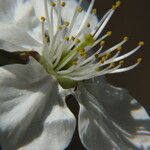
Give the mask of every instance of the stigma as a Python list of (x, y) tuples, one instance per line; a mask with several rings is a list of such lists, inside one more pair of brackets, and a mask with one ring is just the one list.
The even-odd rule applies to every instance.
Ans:
[[(130, 66), (125, 66), (126, 58), (132, 55), (136, 52), (144, 45), (144, 41), (140, 41), (135, 48), (126, 53), (122, 53), (123, 49), (123, 45), (128, 41), (128, 37), (124, 36), (120, 41), (111, 47), (106, 49), (105, 47), (107, 38), (111, 37), (113, 31), (109, 31), (102, 35), (101, 35), (103, 30), (113, 14), (116, 10), (121, 4), (120, 0), (116, 2), (104, 16), (96, 25), (93, 25), (90, 18), (96, 15), (97, 11), (95, 8), (93, 8), (95, 0), (91, 0), (89, 7), (86, 12), (82, 7), (83, 0), (79, 0), (78, 4), (74, 8), (74, 13), (70, 21), (66, 20), (63, 20), (62, 13), (63, 9), (65, 9), (67, 2), (59, 0), (50, 3), (46, 0), (44, 0), (45, 12), (45, 16), (41, 16), (39, 19), (41, 23), (42, 36), (43, 42), (43, 52), (41, 58), (41, 62), (45, 67), (48, 72), (56, 76), (60, 79), (61, 77), (69, 80), (70, 81), (79, 81), (88, 79), (107, 74), (119, 73), (131, 70), (140, 64), (143, 58), (139, 58)], [(75, 23), (81, 21), (79, 28), (74, 32)], [(81, 12), (84, 16), (82, 21), (77, 19)], [(56, 13), (54, 16), (54, 12)], [(57, 18), (57, 24), (56, 20)]]

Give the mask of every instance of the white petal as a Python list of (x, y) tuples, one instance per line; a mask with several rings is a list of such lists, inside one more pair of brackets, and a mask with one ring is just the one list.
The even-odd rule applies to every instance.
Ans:
[(48, 150), (64, 150), (69, 144), (71, 139), (74, 132), (75, 126), (75, 120), (72, 114), (66, 106), (53, 106), (53, 107), (49, 115), (46, 119), (44, 123), (44, 127), (43, 131), (40, 136), (31, 143), (25, 146), (20, 148), (19, 150), (33, 150), (37, 149)]
[(15, 19), (13, 17), (15, 13), (15, 11), (14, 11), (17, 4), (17, 1), (19, 0), (0, 0), (0, 21), (3, 22), (7, 23), (5, 22), (9, 23), (13, 21)]
[(9, 42), (3, 41), (5, 40), (0, 40), (0, 49), (2, 49), (6, 51), (12, 52), (19, 51), (29, 51), (29, 49), (24, 48), (20, 46), (17, 46)]
[(98, 150), (100, 149), (105, 150), (109, 150), (113, 149), (118, 150), (125, 150), (129, 149), (136, 150), (150, 150), (150, 119), (148, 115), (142, 106), (133, 98), (129, 94), (126, 90), (114, 87), (108, 84), (103, 78), (98, 78), (93, 80), (87, 81), (83, 84), (80, 84), (77, 96), (78, 100), (80, 104), (79, 125), (79, 131), (82, 142), (87, 149), (92, 150)]
[(29, 48), (31, 51), (32, 47), (34, 50), (38, 52), (39, 50), (39, 46), (41, 46), (41, 44), (37, 41), (33, 39), (30, 35), (23, 30), (18, 27), (12, 25), (8, 25), (6, 24), (0, 23), (0, 39), (6, 41), (7, 41), (15, 45), (20, 46), (25, 48)]
[[(39, 149), (47, 150), (51, 147), (58, 150), (67, 147), (72, 137), (74, 131), (75, 125), (75, 121), (74, 117), (67, 107), (60, 95), (58, 93), (58, 89), (54, 80), (47, 74), (42, 66), (38, 62), (33, 59), (31, 59), (29, 64), (25, 65), (10, 65), (0, 68), (0, 104), (0, 143), (2, 144), (2, 148), (7, 149), (19, 149), (17, 148), (26, 149), (34, 149), (38, 146)], [(61, 135), (57, 135), (61, 131)], [(52, 140), (54, 136), (55, 140)]]

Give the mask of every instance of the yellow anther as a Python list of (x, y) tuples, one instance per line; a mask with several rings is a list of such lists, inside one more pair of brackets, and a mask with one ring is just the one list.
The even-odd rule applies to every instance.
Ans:
[(88, 58), (88, 54), (86, 53), (85, 52), (83, 58), (86, 58), (84, 59)]
[(102, 59), (100, 61), (101, 65), (102, 64), (106, 61), (106, 57), (102, 57)]
[(61, 30), (64, 28), (62, 26), (58, 26), (58, 29)]
[(66, 21), (65, 23), (64, 21), (64, 24), (65, 26), (69, 26), (70, 23)]
[(87, 27), (90, 28), (91, 27), (90, 23), (87, 23)]
[(65, 7), (64, 6), (67, 4), (65, 2), (61, 2), (61, 6)]
[(82, 7), (78, 7), (77, 10), (78, 12), (82, 12), (83, 10), (83, 8)]
[(123, 60), (119, 62), (119, 65), (123, 65), (124, 64), (124, 60)]
[(95, 58), (99, 58), (99, 54), (95, 54)]
[(67, 41), (69, 41), (69, 37), (67, 37), (63, 38)]
[(73, 61), (72, 63), (73, 65), (77, 65), (78, 64), (77, 61)]
[(85, 49), (80, 49), (79, 52), (81, 53), (85, 53)]
[(72, 35), (71, 40), (74, 41), (75, 39), (74, 35), (73, 37)]
[(109, 36), (113, 35), (112, 34), (112, 31), (108, 31), (106, 34)]
[(92, 13), (93, 12), (95, 15), (97, 13), (97, 9), (93, 9)]
[(114, 10), (118, 8), (121, 4), (121, 1), (117, 1), (115, 5), (112, 5), (112, 7)]
[(100, 72), (101, 71), (99, 67), (95, 69), (97, 70), (95, 71)]
[(116, 8), (117, 8), (121, 5), (121, 1), (117, 1), (116, 4)]
[(118, 52), (122, 51), (122, 47), (121, 46), (117, 48), (117, 51), (120, 51)]
[(143, 62), (142, 61), (142, 58), (138, 58), (137, 61), (139, 63)]
[(112, 9), (116, 10), (117, 6), (116, 8), (116, 5), (112, 5)]
[(84, 52), (80, 52), (80, 56), (83, 57), (84, 56)]
[(105, 57), (107, 61), (107, 59), (112, 55), (109, 53), (107, 53)]
[(115, 67), (115, 63), (112, 63), (111, 62), (110, 67), (114, 68)]
[(51, 2), (51, 6), (54, 7), (56, 6), (56, 3), (55, 2)]
[(123, 40), (127, 41), (129, 39), (126, 35), (123, 39)]
[(100, 44), (100, 46), (104, 46), (105, 45), (105, 41), (101, 41)]
[(82, 42), (81, 41), (81, 40), (77, 38), (76, 41), (78, 43)]
[(144, 46), (144, 43), (145, 42), (141, 41), (137, 44), (140, 46)]
[(40, 17), (41, 22), (45, 22), (46, 18), (43, 16)]

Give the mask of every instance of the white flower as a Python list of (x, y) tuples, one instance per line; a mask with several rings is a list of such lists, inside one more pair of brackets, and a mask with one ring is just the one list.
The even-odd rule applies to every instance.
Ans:
[[(75, 118), (66, 105), (65, 98), (70, 93), (74, 94), (80, 106), (80, 110), (78, 119), (79, 127), (79, 134), (82, 142), (86, 149), (93, 150), (109, 150), (113, 149), (117, 150), (138, 149), (142, 149), (146, 150), (150, 149), (150, 120), (148, 115), (140, 104), (128, 94), (126, 90), (114, 87), (108, 84), (101, 76), (105, 74), (123, 72), (134, 68), (140, 63), (141, 59), (138, 59), (136, 63), (130, 67), (122, 68), (123, 59), (131, 55), (139, 49), (144, 43), (140, 41), (136, 48), (124, 55), (120, 55), (121, 47), (127, 40), (127, 36), (118, 44), (107, 50), (104, 49), (104, 39), (112, 34), (110, 31), (100, 37), (101, 32), (120, 3), (118, 0), (99, 22), (95, 14), (96, 10), (93, 8), (94, 0), (92, 0), (86, 12), (81, 6), (86, 2), (71, 0), (57, 0), (53, 1), (41, 0), (0, 0), (0, 48), (9, 51), (29, 51), (33, 50), (39, 53), (40, 57), (39, 62), (31, 57), (29, 63), (25, 65), (17, 64), (4, 66), (0, 68), (0, 142), (4, 150), (34, 150), (63, 150), (68, 146), (72, 138), (76, 124)], [(100, 48), (94, 52), (93, 48), (100, 43)], [(73, 92), (72, 88), (77, 86), (77, 90)]]

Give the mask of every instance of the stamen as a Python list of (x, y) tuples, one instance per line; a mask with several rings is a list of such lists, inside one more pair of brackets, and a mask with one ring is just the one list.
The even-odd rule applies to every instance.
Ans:
[(51, 2), (51, 6), (54, 7), (56, 6), (56, 3), (55, 2)]
[(65, 2), (61, 2), (61, 6), (65, 7), (64, 6), (67, 4)]
[(115, 70), (109, 73), (112, 73), (110, 74), (116, 73), (120, 73), (128, 71), (133, 69), (139, 65), (141, 63), (142, 59), (143, 58), (138, 58), (136, 63), (134, 65), (127, 67)]

